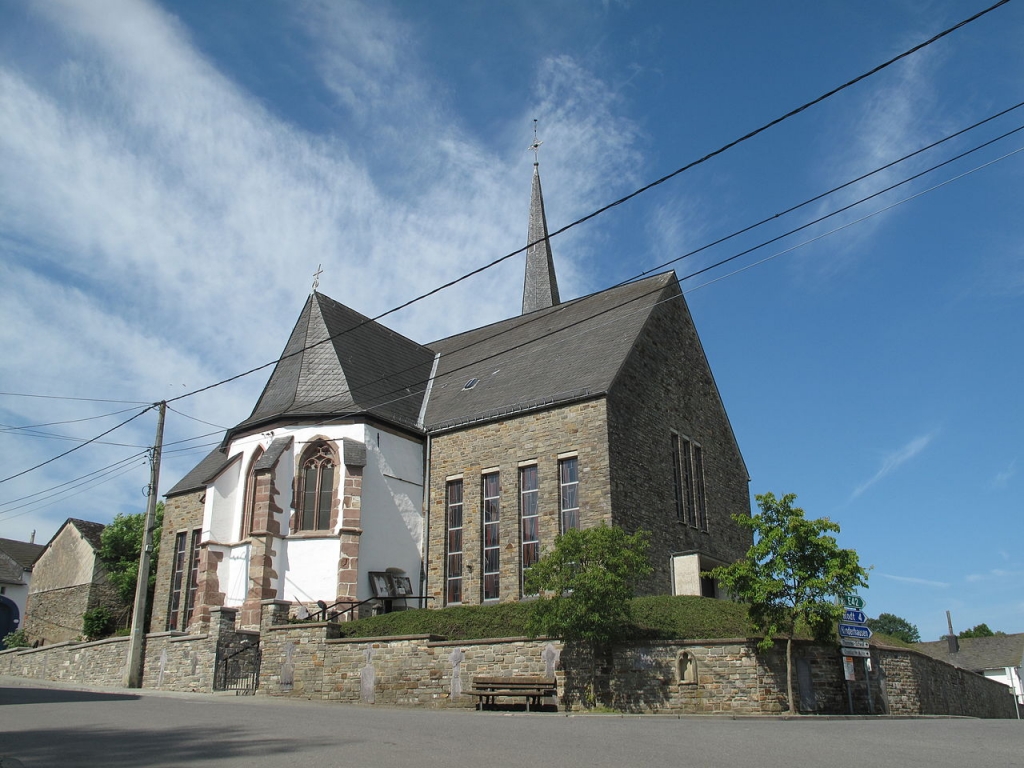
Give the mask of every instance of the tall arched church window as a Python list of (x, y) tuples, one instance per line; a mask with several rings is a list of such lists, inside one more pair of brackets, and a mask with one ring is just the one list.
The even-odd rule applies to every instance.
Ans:
[(251, 534), (255, 512), (256, 496), (256, 477), (255, 472), (257, 464), (264, 453), (262, 446), (256, 448), (250, 461), (246, 475), (246, 481), (244, 497), (240, 535), (240, 539), (245, 539)]
[(327, 443), (321, 442), (312, 446), (304, 456), (301, 469), (300, 507), (298, 517), (300, 530), (328, 530), (330, 526), (334, 495), (335, 475), (337, 466), (334, 454)]

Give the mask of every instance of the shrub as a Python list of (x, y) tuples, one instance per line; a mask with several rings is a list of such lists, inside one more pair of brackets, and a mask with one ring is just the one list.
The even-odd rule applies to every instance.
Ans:
[(4, 649), (21, 648), (31, 647), (31, 643), (24, 629), (19, 629), (7, 634), (2, 640), (2, 644)]
[(87, 640), (97, 640), (110, 636), (114, 629), (114, 618), (109, 609), (104, 606), (99, 606), (94, 608), (87, 610), (83, 616), (83, 633)]

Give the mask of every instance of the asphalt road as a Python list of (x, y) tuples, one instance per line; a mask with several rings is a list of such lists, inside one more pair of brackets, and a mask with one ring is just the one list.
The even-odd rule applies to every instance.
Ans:
[(86, 690), (0, 677), (0, 768), (167, 766), (199, 767), (412, 768), (563, 766), (626, 768), (633, 766), (692, 766), (702, 768), (794, 768), (798, 766), (868, 768), (883, 766), (942, 768), (1024, 768), (1024, 722), (937, 718), (909, 719), (744, 718), (538, 714), (406, 709), (160, 692)]

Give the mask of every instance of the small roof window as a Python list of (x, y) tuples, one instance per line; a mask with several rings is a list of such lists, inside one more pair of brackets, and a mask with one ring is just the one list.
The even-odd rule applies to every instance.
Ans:
[(474, 388), (477, 384), (479, 380), (478, 378), (472, 378), (468, 381), (467, 381), (462, 390), (470, 390)]

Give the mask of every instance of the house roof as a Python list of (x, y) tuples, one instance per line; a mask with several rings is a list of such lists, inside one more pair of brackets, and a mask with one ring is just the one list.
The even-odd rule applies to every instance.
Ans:
[(430, 432), (501, 416), (541, 406), (602, 395), (608, 391), (655, 306), (663, 299), (680, 292), (674, 272), (668, 272), (463, 333), (428, 345), (440, 355), (428, 396), (422, 424)]
[(30, 569), (45, 549), (45, 545), (18, 541), (4, 538), (0, 538), (0, 550), (24, 569)]
[(217, 475), (233, 458), (227, 456), (223, 446), (219, 446), (206, 456), (164, 495), (168, 497), (201, 490), (205, 490), (208, 480)]
[(64, 525), (70, 524), (74, 526), (97, 552), (101, 547), (101, 534), (106, 526), (95, 522), (72, 518), (69, 518)]
[(369, 414), (400, 425), (415, 426), (434, 355), (430, 350), (318, 292), (313, 292), (307, 301), (278, 362), (251, 415), (234, 429), (233, 433), (282, 419), (300, 419)]
[(1024, 665), (1024, 633), (991, 636), (990, 637), (958, 638), (959, 649), (958, 653), (949, 653), (948, 643), (945, 638), (939, 641), (916, 643), (914, 648), (931, 657), (944, 661), (960, 668), (975, 671)]

